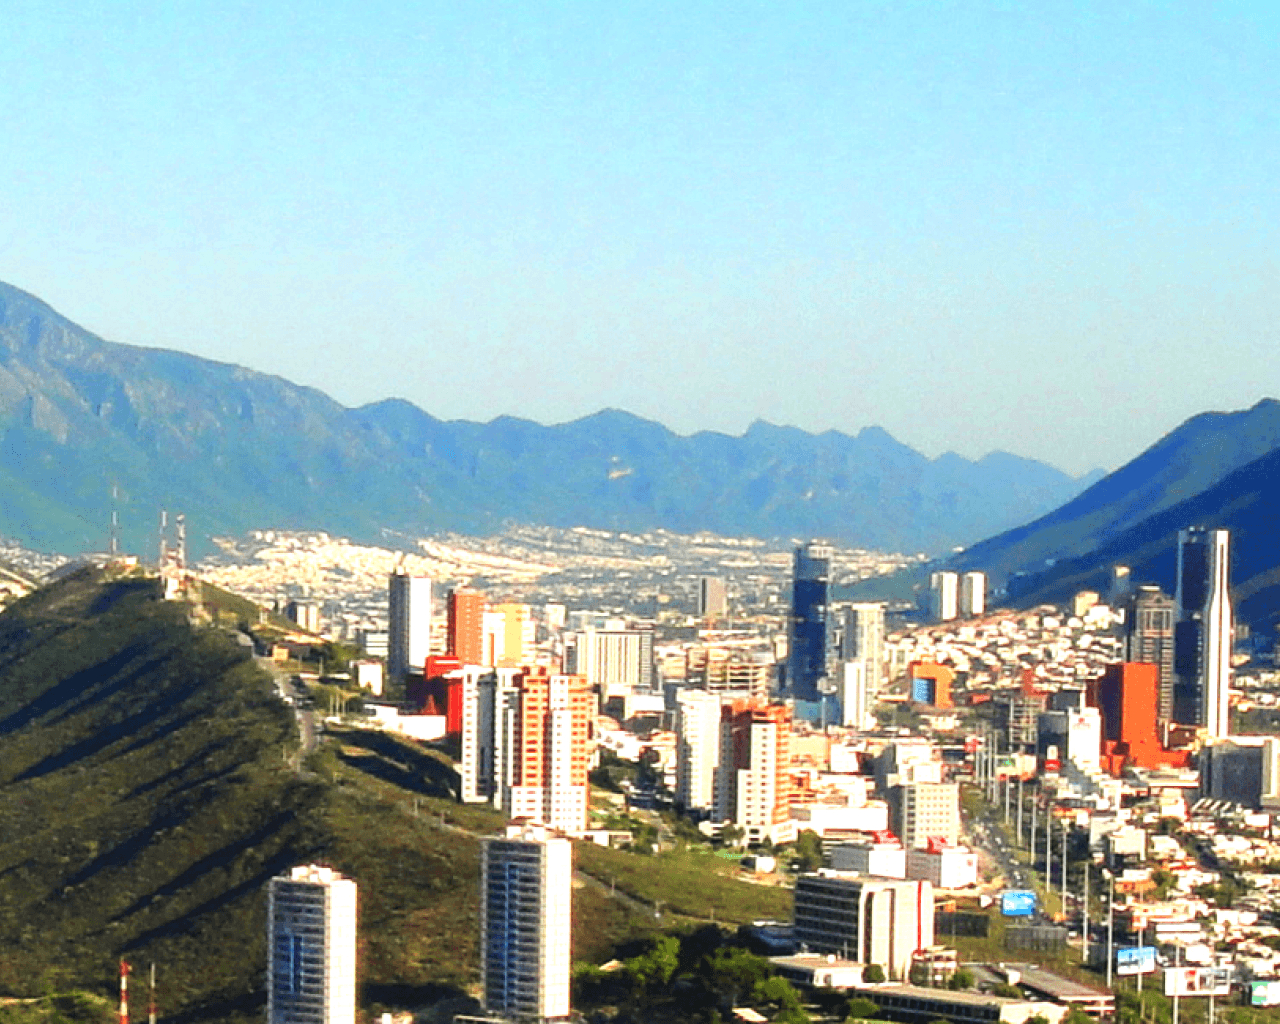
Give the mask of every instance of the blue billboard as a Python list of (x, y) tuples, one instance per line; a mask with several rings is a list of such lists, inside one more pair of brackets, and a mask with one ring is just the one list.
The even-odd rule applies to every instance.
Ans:
[(1028, 917), (1035, 914), (1037, 902), (1036, 892), (1024, 890), (1008, 890), (1003, 893), (1001, 899), (1001, 911), (1003, 916), (1014, 917)]
[(1133, 975), (1154, 973), (1156, 969), (1156, 947), (1152, 946), (1121, 948), (1116, 950), (1116, 975)]

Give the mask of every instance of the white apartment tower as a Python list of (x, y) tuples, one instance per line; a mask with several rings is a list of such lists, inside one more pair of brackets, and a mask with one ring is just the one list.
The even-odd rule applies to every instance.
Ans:
[(677, 771), (677, 801), (689, 812), (710, 812), (714, 809), (716, 777), (720, 762), (721, 698), (716, 694), (705, 690), (683, 689), (676, 696)]
[(326, 867), (307, 865), (293, 868), (289, 874), (270, 879), (268, 923), (268, 1024), (355, 1024), (356, 983), (357, 884)]
[(583, 676), (593, 685), (600, 686), (604, 695), (628, 693), (637, 688), (651, 690), (653, 681), (653, 634), (646, 630), (588, 630), (566, 634), (566, 671)]
[(949, 621), (958, 617), (959, 577), (955, 572), (944, 571), (931, 574), (930, 599), (930, 615), (936, 621)]
[(572, 885), (572, 849), (569, 839), (554, 837), (544, 828), (526, 825), (508, 826), (506, 837), (483, 840), (481, 891), (481, 984), (486, 1012), (513, 1019), (543, 1022), (567, 1019), (570, 1013), (570, 976)]
[(960, 580), (960, 590), (959, 609), (960, 615), (967, 617), (977, 617), (985, 614), (986, 602), (986, 575), (981, 572), (974, 571), (963, 574)]
[(840, 656), (842, 663), (837, 683), (841, 701), (842, 724), (860, 729), (872, 727), (875, 723), (871, 713), (883, 685), (885, 671), (884, 660), (885, 606), (880, 603), (853, 603), (842, 606), (841, 614)]
[(397, 570), (389, 579), (388, 682), (394, 686), (403, 685), (406, 675), (422, 672), (430, 652), (432, 617), (432, 590), (430, 578), (409, 575), (402, 570)]
[(1176, 601), (1180, 618), (1175, 627), (1174, 648), (1175, 672), (1174, 721), (1203, 727), (1211, 740), (1229, 735), (1229, 702), (1230, 660), (1233, 636), (1229, 562), (1229, 531), (1194, 528), (1179, 532)]

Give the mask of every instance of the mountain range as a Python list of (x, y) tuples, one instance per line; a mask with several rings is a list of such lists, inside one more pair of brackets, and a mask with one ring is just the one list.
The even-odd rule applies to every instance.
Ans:
[(27, 292), (0, 283), (0, 488), (0, 532), (32, 548), (73, 553), (105, 546), (114, 498), (125, 548), (146, 554), (161, 507), (186, 514), (193, 555), (208, 549), (208, 538), (259, 528), (320, 529), (362, 540), (409, 539), (440, 530), (485, 535), (510, 522), (642, 531), (652, 529), (774, 537), (820, 536), (874, 550), (941, 553), (1057, 509), (1101, 474), (1076, 479), (1043, 463), (997, 451), (975, 462), (950, 453), (931, 460), (873, 426), (851, 435), (755, 423), (740, 437), (704, 431), (688, 437), (616, 409), (552, 427), (506, 416), (487, 423), (440, 420), (406, 401), (393, 399), (353, 409), (281, 378), (180, 353), (107, 342), (73, 323)]
[(947, 560), (948, 568), (985, 570), (1010, 603), (1026, 606), (1042, 602), (1062, 602), (1083, 588), (1107, 592), (1112, 565), (1129, 565), (1133, 582), (1155, 584), (1172, 594), (1175, 584), (1177, 533), (1192, 526), (1230, 530), (1232, 537), (1232, 590), (1238, 619), (1269, 634), (1280, 620), (1280, 538), (1274, 526), (1280, 495), (1280, 402), (1266, 398), (1245, 411), (1195, 415), (1131, 461), (1050, 514), (986, 540)]

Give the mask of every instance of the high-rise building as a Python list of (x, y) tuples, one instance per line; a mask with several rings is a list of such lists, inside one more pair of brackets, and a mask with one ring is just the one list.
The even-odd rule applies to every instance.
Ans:
[(502, 692), (503, 706), (495, 709), (494, 769), (500, 773), (501, 806), (509, 818), (526, 818), (575, 836), (586, 830), (588, 803), (588, 768), (590, 729), (595, 717), (596, 699), (588, 683), (580, 676), (547, 674), (543, 669), (527, 669), (511, 675), (508, 689)]
[(697, 614), (700, 618), (709, 619), (715, 619), (724, 618), (727, 614), (728, 608), (726, 582), (723, 577), (709, 576), (702, 576), (698, 578)]
[(432, 589), (430, 577), (411, 576), (399, 569), (389, 579), (388, 681), (391, 686), (402, 687), (408, 674), (421, 672), (430, 653), (432, 614)]
[(1176, 602), (1156, 586), (1140, 586), (1132, 595), (1126, 607), (1125, 640), (1125, 661), (1157, 665), (1158, 719), (1165, 722), (1172, 721), (1174, 708), (1175, 674), (1175, 625), (1178, 615)]
[(685, 673), (686, 685), (714, 692), (744, 696), (768, 697), (774, 677), (775, 662), (762, 652), (710, 644), (705, 646), (700, 645), (688, 648), (685, 655)]
[[(846, 698), (842, 698), (842, 713), (844, 724), (864, 728), (865, 724), (856, 724), (859, 717), (865, 722), (883, 686), (885, 673), (884, 658), (885, 606), (881, 603), (864, 602), (843, 605), (840, 610), (841, 625), (839, 647), (839, 656), (842, 662), (857, 662), (862, 665), (859, 695), (861, 699), (860, 707), (852, 712), (843, 705)], [(842, 668), (841, 689), (847, 689), (850, 681), (848, 670)]]
[(864, 660), (841, 661), (839, 671), (839, 683), (837, 691), (841, 714), (840, 725), (859, 730), (873, 728), (875, 723), (872, 713), (874, 702), (868, 681), (868, 665)]
[(719, 766), (716, 778), (714, 816), (716, 820), (730, 822), (743, 829), (749, 842), (760, 842), (767, 838), (774, 842), (789, 841), (791, 782), (790, 738), (792, 715), (788, 708), (751, 699), (725, 702), (721, 709)]
[(688, 812), (712, 812), (715, 802), (715, 785), (721, 749), (721, 697), (715, 693), (705, 690), (685, 688), (676, 694), (677, 776), (676, 801)]
[(960, 579), (959, 610), (960, 615), (967, 617), (977, 617), (985, 614), (986, 602), (986, 588), (987, 582), (985, 573), (975, 571), (965, 573)]
[(948, 571), (932, 572), (930, 583), (930, 616), (935, 621), (951, 621), (959, 615), (959, 577), (957, 573)]
[(495, 605), (483, 613), (482, 622), (483, 664), (495, 666), (514, 667), (534, 664), (536, 656), (536, 628), (530, 607), (525, 604), (508, 602)]
[(571, 925), (572, 897), (572, 848), (569, 839), (550, 836), (545, 828), (512, 825), (504, 837), (483, 840), (481, 890), (481, 985), (486, 1012), (514, 1020), (543, 1022), (568, 1019), (570, 1012)]
[(484, 595), (477, 591), (458, 589), (449, 591), (447, 603), (446, 653), (466, 665), (484, 665), (483, 624), (486, 601)]
[(797, 877), (794, 895), (794, 929), (796, 941), (812, 953), (833, 955), (882, 968), (890, 979), (905, 980), (910, 969), (913, 954), (934, 944), (934, 911), (932, 883), (925, 881), (903, 881), (870, 877), (828, 870)]
[(951, 845), (958, 845), (960, 837), (959, 789), (957, 783), (931, 782), (913, 782), (895, 787), (889, 791), (889, 802), (891, 827), (906, 849), (927, 848), (931, 839), (940, 839)]
[(308, 865), (293, 868), (288, 874), (272, 878), (269, 887), (268, 928), (268, 1024), (355, 1024), (356, 988), (357, 884), (326, 867)]
[(817, 706), (822, 699), (821, 686), (830, 674), (836, 652), (834, 648), (835, 631), (831, 627), (829, 605), (833, 551), (832, 547), (812, 542), (795, 549), (793, 561), (793, 591), (789, 631), (788, 672), (788, 691), (796, 702)]
[(589, 629), (566, 634), (566, 670), (586, 678), (592, 685), (599, 686), (606, 696), (611, 692), (622, 694), (638, 689), (651, 689), (653, 685), (653, 634), (650, 630)]
[(1203, 727), (1209, 739), (1229, 734), (1229, 702), (1230, 659), (1233, 636), (1229, 564), (1229, 531), (1194, 528), (1179, 532), (1176, 599), (1180, 618), (1175, 628), (1175, 669), (1177, 680), (1174, 693), (1173, 720), (1180, 724)]
[(1157, 723), (1158, 668), (1152, 663), (1123, 663), (1108, 665), (1100, 678), (1088, 682), (1087, 703), (1100, 711), (1102, 736), (1101, 766), (1116, 778), (1129, 766), (1152, 768), (1162, 766), (1185, 767), (1189, 760), (1188, 752), (1167, 750), (1163, 745)]

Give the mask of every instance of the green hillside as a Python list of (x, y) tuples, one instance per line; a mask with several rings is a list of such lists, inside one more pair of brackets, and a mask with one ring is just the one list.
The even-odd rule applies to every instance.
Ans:
[[(165, 1022), (260, 1020), (264, 1002), (266, 882), (293, 863), (318, 860), (356, 878), (360, 886), (360, 969), (364, 1010), (420, 1006), (466, 993), (477, 981), (479, 839), (502, 821), (492, 809), (461, 807), (445, 797), (439, 756), (381, 734), (346, 731), (298, 766), (294, 713), (274, 697), (269, 678), (221, 630), (190, 625), (186, 605), (159, 601), (155, 580), (83, 570), (18, 602), (0, 616), (0, 1003), (26, 1019), (99, 1021), (109, 1011), (121, 956), (135, 964), (135, 1014), (145, 1012), (140, 982), (150, 962), (157, 964), (160, 1011)], [(575, 959), (601, 962), (621, 944), (654, 932), (653, 913), (592, 884), (575, 889)], [(54, 994), (54, 1001), (9, 1003)]]

